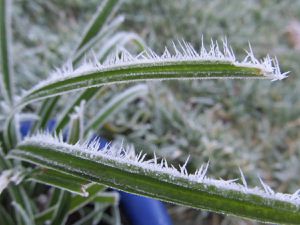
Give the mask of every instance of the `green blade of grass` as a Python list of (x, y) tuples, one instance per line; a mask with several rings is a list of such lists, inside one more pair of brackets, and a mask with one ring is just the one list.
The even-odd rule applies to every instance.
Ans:
[(42, 169), (36, 169), (30, 176), (28, 180), (32, 180), (39, 183), (45, 184), (68, 191), (82, 196), (86, 196), (89, 194), (86, 190), (87, 186), (90, 182), (86, 180), (79, 177), (73, 176), (72, 175), (49, 169), (44, 169), (40, 168)]
[(11, 39), (12, 41), (11, 34), (11, 8), (12, 0), (0, 0), (0, 56), (0, 65), (1, 63), (0, 80), (1, 92), (4, 98), (9, 105), (12, 106), (14, 101), (13, 96), (14, 91), (13, 90), (13, 70), (12, 66), (11, 45)]
[[(113, 30), (118, 28), (124, 19), (122, 16), (120, 16), (113, 20), (110, 24), (106, 25), (108, 21), (109, 17), (118, 7), (120, 0), (104, 0), (95, 14), (88, 27), (85, 34), (79, 42), (78, 46), (75, 50), (74, 56), (71, 63), (76, 64), (87, 51), (98, 41), (106, 35), (110, 34)], [(41, 114), (47, 112), (47, 115), (50, 115), (56, 104), (59, 99), (59, 97), (43, 102), (41, 109)], [(64, 116), (59, 117), (63, 120), (58, 121), (56, 126), (57, 130), (61, 130), (68, 122), (68, 115), (74, 108), (76, 104), (75, 100), (74, 104), (69, 106), (67, 110), (64, 111)], [(81, 99), (87, 98), (91, 98), (96, 92), (95, 88), (94, 90), (89, 90), (82, 93)], [(43, 128), (40, 121), (33, 126), (32, 133), (39, 128)], [(52, 106), (46, 108), (43, 106)], [(80, 99), (77, 100), (80, 102)]]
[(118, 205), (119, 201), (119, 193), (117, 192), (100, 192), (102, 193), (98, 193), (96, 197), (94, 198), (94, 202), (101, 203), (105, 203), (111, 205)]
[(75, 144), (80, 141), (82, 141), (83, 136), (84, 132), (84, 110), (85, 102), (81, 102), (79, 106), (75, 108), (75, 112), (69, 116), (71, 117), (70, 122), (68, 134), (68, 143)]
[(98, 43), (100, 43), (100, 45), (104, 44), (120, 26), (123, 22), (124, 20), (124, 16), (118, 16), (107, 25), (100, 31), (99, 30), (98, 34), (91, 39), (83, 46), (78, 50), (74, 52), (71, 58), (74, 65), (77, 65), (78, 63), (89, 50)]
[(4, 145), (4, 152), (6, 153), (17, 143), (20, 138), (20, 134), (19, 131), (18, 126), (15, 126), (18, 124), (18, 120), (16, 115), (12, 115), (12, 116), (8, 118), (5, 122), (4, 127), (3, 137)]
[(246, 188), (230, 181), (216, 180), (204, 177), (206, 172), (193, 175), (188, 175), (183, 165), (180, 172), (167, 166), (165, 160), (158, 164), (156, 158), (153, 159), (154, 163), (141, 162), (140, 157), (134, 157), (131, 152), (122, 151), (117, 147), (99, 151), (97, 143), (93, 143), (88, 146), (70, 145), (54, 138), (48, 135), (42, 135), (36, 137), (30, 138), (19, 145), (16, 149), (11, 151), (8, 157), (22, 160), (47, 167), (55, 170), (59, 170), (124, 191), (186, 206), (223, 213), (256, 220), (264, 222), (290, 224), (298, 224), (300, 220), (300, 214), (299, 201), (295, 196), (291, 195), (275, 194), (267, 188), (263, 194), (255, 188), (253, 189)]
[(56, 104), (59, 99), (59, 96), (55, 96), (57, 97), (47, 99), (42, 103), (38, 112), (39, 120), (33, 124), (33, 125), (30, 132), (31, 134), (35, 133), (38, 129), (44, 130), (47, 126), (47, 122), (51, 119), (52, 113), (54, 111), (55, 107)]
[(78, 90), (101, 86), (116, 83), (133, 82), (151, 80), (165, 80), (204, 79), (260, 79), (269, 77), (273, 80), (278, 74), (273, 75), (273, 71), (266, 71), (261, 65), (243, 64), (239, 64), (222, 60), (198, 60), (194, 59), (190, 60), (181, 59), (175, 60), (165, 60), (161, 59), (145, 60), (137, 60), (133, 59), (133, 62), (116, 63), (119, 61), (128, 60), (122, 53), (121, 56), (117, 56), (116, 62), (111, 65), (101, 67), (95, 66), (89, 70), (86, 68), (92, 65), (83, 65), (83, 68), (65, 74), (60, 76), (58, 75), (49, 80), (39, 84), (27, 92), (21, 99), (18, 104), (18, 107), (20, 107), (37, 100), (51, 97)]
[(91, 130), (92, 129), (98, 129), (112, 116), (125, 105), (139, 97), (145, 95), (148, 91), (147, 85), (143, 85), (139, 84), (129, 88), (121, 93), (120, 93), (115, 96), (107, 103), (102, 107), (96, 116), (86, 125), (85, 130), (85, 134)]
[(28, 213), (21, 205), (16, 202), (12, 202), (12, 205), (15, 209), (17, 213), (20, 220), (18, 220), (18, 224), (26, 225), (30, 224), (32, 225), (36, 224), (34, 222)]
[(72, 103), (67, 104), (64, 110), (60, 115), (60, 116), (57, 120), (54, 130), (58, 133), (66, 126), (69, 121), (70, 120), (69, 115), (74, 109), (77, 106), (79, 106), (80, 102), (85, 101), (87, 105), (91, 100), (92, 100), (94, 96), (99, 95), (101, 96), (105, 91), (104, 87), (99, 90), (98, 88), (91, 88), (83, 91), (76, 96), (74, 98), (71, 102)]
[[(69, 209), (68, 214), (72, 214), (73, 213), (84, 206), (93, 201), (94, 199), (97, 195), (105, 190), (105, 186), (97, 184), (90, 184), (87, 188), (87, 192), (90, 194), (86, 197), (80, 196), (81, 195), (72, 196), (70, 201), (70, 205)], [(53, 206), (48, 208), (44, 211), (43, 212), (38, 214), (35, 216), (35, 220), (36, 224), (43, 224), (44, 221), (49, 220), (50, 220), (54, 212), (56, 206), (55, 205)]]
[(70, 205), (71, 193), (65, 191), (61, 191), (58, 201), (57, 206), (54, 211), (52, 221), (49, 223), (52, 225), (64, 225), (67, 219), (69, 209)]
[(110, 15), (117, 9), (120, 3), (120, 0), (104, 0), (98, 9), (96, 13), (88, 26), (88, 27), (83, 37), (79, 43), (77, 49), (76, 47), (76, 51), (80, 49), (82, 47), (93, 38), (97, 35), (98, 32), (102, 29), (106, 22), (110, 19)]
[(108, 37), (108, 40), (105, 41), (105, 44), (102, 45), (100, 50), (99, 51), (96, 56), (100, 61), (106, 58), (110, 53), (113, 49), (113, 48), (117, 47), (121, 48), (125, 46), (125, 45), (129, 43), (133, 43), (137, 48), (140, 52), (141, 51), (145, 48), (145, 44), (141, 38), (136, 33), (130, 32), (126, 32), (122, 31), (117, 33), (112, 36)]

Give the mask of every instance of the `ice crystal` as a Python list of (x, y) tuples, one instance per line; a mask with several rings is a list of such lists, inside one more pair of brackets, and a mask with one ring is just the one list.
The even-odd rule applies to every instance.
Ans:
[(209, 167), (209, 163), (203, 165), (193, 173), (188, 173), (186, 168), (189, 158), (189, 156), (186, 161), (182, 166), (179, 166), (179, 170), (172, 165), (169, 165), (165, 159), (159, 160), (155, 153), (152, 159), (148, 160), (145, 160), (147, 154), (140, 153), (136, 154), (133, 147), (124, 147), (124, 145), (117, 145), (109, 143), (107, 144), (100, 150), (100, 141), (96, 139), (93, 141), (88, 141), (71, 145), (63, 141), (62, 135), (55, 136), (45, 133), (41, 133), (31, 137), (27, 137), (20, 145), (33, 144), (46, 146), (54, 148), (60, 151), (65, 151), (76, 154), (84, 158), (94, 159), (96, 160), (99, 155), (103, 160), (114, 161), (127, 167), (131, 165), (141, 168), (145, 172), (151, 172), (157, 174), (163, 174), (168, 175), (174, 178), (182, 178), (190, 182), (213, 186), (222, 190), (227, 190), (240, 192), (246, 194), (256, 195), (268, 199), (277, 200), (290, 203), (300, 208), (300, 190), (299, 190), (293, 194), (275, 193), (267, 184), (265, 184), (259, 176), (259, 179), (262, 185), (262, 188), (257, 187), (251, 188), (248, 187), (245, 177), (241, 171), (241, 178), (242, 184), (235, 182), (240, 179), (228, 180), (214, 179), (207, 176), (207, 172)]
[(222, 41), (222, 47), (220, 47), (217, 41), (211, 40), (210, 48), (208, 49), (204, 46), (202, 37), (202, 44), (200, 50), (198, 51), (189, 43), (183, 40), (181, 41), (173, 42), (172, 47), (170, 48), (165, 47), (163, 54), (159, 55), (149, 48), (137, 55), (133, 55), (123, 48), (115, 51), (115, 53), (110, 55), (102, 64), (95, 56), (88, 59), (85, 59), (83, 63), (78, 67), (74, 69), (71, 62), (66, 63), (62, 68), (59, 68), (54, 71), (47, 80), (41, 82), (35, 86), (32, 90), (34, 90), (44, 85), (68, 78), (81, 75), (85, 73), (87, 74), (99, 71), (104, 71), (110, 69), (138, 64), (151, 64), (169, 62), (200, 61), (212, 61), (218, 63), (227, 62), (237, 66), (259, 68), (263, 73), (264, 77), (273, 80), (271, 81), (281, 80), (287, 77), (288, 72), (281, 73), (277, 58), (273, 59), (268, 56), (259, 61), (255, 56), (250, 45), (245, 58), (241, 61), (236, 60), (235, 54), (232, 49), (228, 44), (226, 39)]

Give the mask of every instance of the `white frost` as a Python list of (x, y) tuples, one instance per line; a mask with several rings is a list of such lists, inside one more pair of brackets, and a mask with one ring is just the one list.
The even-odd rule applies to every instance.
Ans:
[(211, 41), (210, 48), (208, 49), (204, 46), (202, 37), (202, 46), (198, 52), (190, 43), (184, 41), (173, 42), (171, 50), (166, 47), (162, 55), (159, 55), (150, 49), (147, 49), (135, 56), (130, 53), (124, 48), (116, 50), (116, 52), (108, 57), (103, 63), (100, 63), (98, 59), (94, 56), (90, 59), (85, 59), (83, 63), (79, 67), (74, 69), (71, 62), (66, 63), (62, 68), (57, 69), (51, 74), (49, 78), (41, 82), (31, 89), (32, 91), (44, 85), (53, 83), (54, 82), (65, 79), (68, 77), (74, 77), (85, 73), (87, 74), (99, 71), (109, 70), (114, 68), (138, 64), (149, 64), (165, 62), (203, 61), (213, 61), (217, 63), (228, 62), (237, 66), (258, 68), (262, 71), (265, 77), (272, 80), (272, 81), (281, 80), (287, 77), (288, 72), (281, 73), (277, 58), (273, 59), (268, 56), (260, 60), (255, 57), (250, 44), (249, 47), (249, 51), (246, 51), (247, 54), (244, 60), (240, 61), (236, 60), (235, 54), (232, 49), (228, 44), (226, 39), (222, 41), (222, 48), (220, 49), (218, 42)]
[(255, 187), (250, 189), (247, 185), (245, 177), (241, 171), (241, 178), (242, 184), (235, 182), (239, 179), (229, 180), (215, 179), (207, 177), (207, 171), (210, 163), (203, 165), (193, 173), (188, 173), (186, 168), (189, 156), (183, 166), (180, 166), (178, 171), (172, 164), (170, 167), (165, 159), (158, 160), (157, 156), (154, 153), (154, 158), (149, 160), (145, 160), (146, 154), (140, 153), (136, 155), (133, 146), (124, 148), (123, 144), (119, 145), (109, 143), (103, 148), (99, 150), (100, 143), (97, 139), (91, 142), (87, 141), (84, 143), (78, 143), (74, 145), (71, 145), (63, 141), (62, 135), (54, 136), (45, 133), (41, 133), (31, 137), (27, 137), (20, 145), (29, 145), (33, 144), (51, 147), (61, 151), (74, 153), (83, 157), (92, 159), (98, 156), (102, 157), (104, 161), (107, 160), (111, 160), (123, 165), (128, 168), (130, 165), (139, 167), (146, 172), (153, 172), (159, 175), (168, 175), (174, 178), (182, 178), (190, 182), (213, 186), (222, 190), (230, 190), (262, 197), (266, 199), (277, 200), (290, 203), (300, 208), (300, 189), (293, 194), (275, 193), (268, 185), (264, 183), (260, 177), (259, 178), (263, 188)]

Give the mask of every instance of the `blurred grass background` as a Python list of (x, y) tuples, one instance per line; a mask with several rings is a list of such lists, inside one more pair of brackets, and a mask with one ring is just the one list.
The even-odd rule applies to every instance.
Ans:
[[(148, 83), (151, 90), (149, 97), (131, 104), (121, 113), (113, 117), (100, 133), (107, 138), (123, 139), (135, 145), (136, 149), (151, 153), (155, 151), (175, 163), (183, 163), (187, 156), (191, 154), (190, 170), (192, 171), (202, 163), (210, 161), (209, 176), (231, 179), (239, 177), (238, 166), (242, 169), (250, 185), (259, 185), (257, 175), (261, 176), (275, 191), (294, 193), (300, 186), (299, 174), (300, 170), (300, 60), (300, 1), (294, 0), (275, 1), (263, 0), (164, 0), (125, 0), (120, 11), (126, 18), (123, 28), (128, 31), (134, 31), (141, 35), (149, 46), (159, 52), (163, 51), (165, 45), (169, 45), (170, 41), (183, 38), (198, 48), (203, 34), (205, 42), (209, 44), (210, 38), (219, 40), (225, 36), (241, 60), (250, 40), (255, 53), (259, 58), (269, 53), (278, 57), (283, 71), (291, 71), (290, 77), (282, 82), (256, 81), (211, 81), (155, 82)], [(13, 11), (14, 57), (18, 85), (25, 89), (29, 88), (34, 84), (48, 75), (51, 70), (62, 65), (70, 55), (72, 47), (81, 34), (86, 23), (92, 16), (100, 0), (53, 0), (49, 1), (39, 0), (32, 1), (22, 0), (15, 0)], [(234, 224), (258, 224), (253, 222), (171, 205), (169, 209), (175, 225), (184, 224), (188, 225), (205, 224), (221, 225)], [(107, 98), (120, 90), (123, 86), (112, 86)], [(101, 100), (89, 110), (91, 115), (98, 110), (97, 106), (101, 107)]]

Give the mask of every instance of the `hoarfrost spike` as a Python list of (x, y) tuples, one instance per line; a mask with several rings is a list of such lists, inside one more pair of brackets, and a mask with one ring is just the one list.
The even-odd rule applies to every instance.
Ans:
[(251, 46), (249, 43), (249, 50), (246, 50), (247, 55), (243, 61), (237, 61), (231, 47), (228, 44), (226, 38), (222, 40), (223, 47), (221, 51), (218, 42), (211, 40), (210, 48), (208, 51), (205, 47), (202, 38), (200, 51), (196, 51), (192, 45), (184, 40), (175, 42), (172, 42), (172, 48), (169, 50), (166, 46), (163, 54), (159, 55), (149, 48), (134, 56), (124, 48), (118, 49), (112, 54), (101, 64), (93, 54), (88, 61), (87, 57), (78, 68), (74, 69), (71, 62), (66, 63), (61, 69), (57, 69), (53, 72), (48, 80), (41, 82), (32, 89), (30, 90), (35, 90), (43, 85), (52, 83), (66, 77), (75, 77), (83, 73), (91, 73), (119, 67), (142, 63), (145, 64), (149, 63), (150, 64), (160, 62), (168, 62), (201, 61), (205, 62), (209, 61), (218, 62), (228, 62), (234, 65), (239, 66), (252, 67), (261, 69), (265, 77), (271, 79), (272, 81), (281, 80), (287, 77), (288, 72), (281, 73), (277, 59), (272, 59), (268, 56), (261, 60), (256, 59)]
[(247, 182), (243, 173), (240, 167), (239, 166), (239, 170), (240, 172), (241, 178), (243, 185), (247, 190), (248, 187)]
[(184, 165), (180, 167), (180, 170), (176, 169), (173, 165), (168, 165), (167, 161), (163, 159), (158, 163), (156, 154), (154, 152), (152, 160), (143, 161), (145, 157), (145, 154), (135, 154), (133, 148), (124, 147), (113, 143), (107, 144), (103, 149), (99, 150), (100, 143), (96, 140), (89, 142), (87, 141), (82, 144), (78, 143), (73, 145), (63, 142), (61, 135), (58, 136), (45, 133), (40, 133), (32, 137), (26, 137), (20, 145), (37, 145), (41, 143), (45, 147), (49, 146), (63, 152), (67, 152), (76, 154), (80, 157), (89, 158), (95, 160), (101, 156), (101, 162), (105, 163), (106, 161), (114, 161), (118, 163), (118, 165), (130, 168), (133, 166), (138, 167), (146, 172), (151, 172), (160, 175), (164, 175), (176, 178), (180, 178), (192, 183), (199, 183), (225, 190), (230, 190), (248, 194), (260, 196), (264, 198), (282, 201), (290, 203), (300, 208), (300, 189), (293, 194), (276, 193), (266, 184), (258, 177), (263, 187), (263, 190), (257, 187), (251, 188), (247, 186), (246, 180), (241, 170), (240, 169), (241, 174), (242, 184), (237, 183), (238, 179), (230, 180), (215, 179), (207, 177), (207, 171), (209, 166), (209, 162), (202, 166), (193, 174), (189, 174), (186, 169), (188, 159)]

